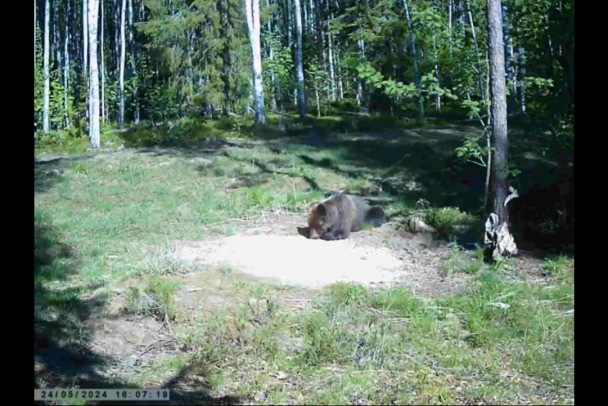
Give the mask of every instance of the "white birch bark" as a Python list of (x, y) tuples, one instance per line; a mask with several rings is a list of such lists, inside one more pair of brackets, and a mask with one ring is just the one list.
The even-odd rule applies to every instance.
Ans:
[[(361, 33), (363, 28), (359, 27), (358, 30), (359, 35), (358, 40), (359, 60), (364, 61), (365, 59), (365, 45), (364, 40)], [(357, 106), (361, 106), (363, 95), (363, 90), (362, 81), (360, 78), (357, 82), (357, 89), (356, 94)]]
[(121, 0), (121, 10), (120, 33), (120, 55), (119, 78), (119, 128), (124, 128), (125, 104), (125, 85), (124, 81), (125, 71), (126, 43), (125, 27), (126, 19), (126, 0)]
[(479, 81), (479, 89), (483, 100), (485, 100), (486, 96), (483, 84), (483, 74), (481, 66), (481, 61), (478, 40), (471, 10), (470, 5), (468, 0), (466, 0), (465, 3), (470, 24), (474, 41), (475, 48), (476, 52), (477, 62), (477, 66), (479, 78), (478, 83)]
[(88, 0), (82, 0), (83, 5), (82, 14), (83, 39), (83, 75), (87, 76), (88, 70), (88, 44), (89, 46), (88, 39), (88, 16), (87, 12), (88, 8)]
[(69, 45), (70, 34), (69, 25), (70, 4), (70, 0), (67, 0), (66, 4), (64, 36), (64, 71), (63, 75), (64, 83), (64, 100), (65, 120), (65, 124), (66, 128), (71, 127), (70, 117), (68, 109), (69, 93), (70, 62)]
[(454, 0), (449, 0), (448, 4), (449, 24), (449, 33), (450, 57), (454, 56), (453, 55), (453, 46), (452, 29), (453, 21), (452, 23), (453, 18), (453, 14)]
[(295, 0), (295, 9), (296, 31), (296, 66), (298, 89), (298, 104), (301, 119), (306, 119), (307, 112), (306, 111), (306, 102), (304, 78), (302, 48), (302, 21), (300, 0)]
[(82, 0), (82, 19), (83, 41), (83, 58), (82, 73), (83, 77), (87, 79), (86, 90), (85, 94), (86, 118), (87, 127), (90, 122), (90, 107), (89, 103), (90, 89), (90, 78), (88, 70), (89, 55), (88, 22), (88, 0)]
[(104, 27), (105, 25), (105, 21), (104, 4), (103, 0), (100, 0), (101, 26), (101, 36), (100, 43), (101, 51), (100, 49), (101, 57), (100, 65), (101, 81), (101, 122), (105, 125), (106, 114), (105, 91), (105, 77), (106, 73), (105, 68), (104, 45), (104, 41), (105, 31)]
[(416, 81), (419, 97), (419, 112), (420, 118), (424, 118), (424, 101), (422, 97), (421, 79), (418, 64), (418, 57), (416, 49), (416, 45), (410, 13), (408, 4), (407, 0), (403, 0), (406, 17), (408, 25), (409, 37), (412, 49), (414, 60), (414, 66)]
[(265, 124), (265, 113), (264, 96), (262, 70), (260, 28), (260, 15), (259, 0), (245, 0), (250, 44), (251, 46), (253, 59), (252, 63), (253, 67), (253, 83), (255, 110), (255, 124)]
[(336, 100), (336, 82), (334, 64), (333, 47), (333, 43), (331, 34), (328, 28), (328, 52), (330, 80), (331, 98), (332, 102)]
[[(435, 70), (436, 78), (438, 86), (440, 86), (440, 77), (439, 62), (438, 51), (436, 41), (436, 36), (433, 36), (433, 46), (435, 61)], [(440, 94), (437, 94), (436, 99), (436, 107), (437, 111), (441, 112), (441, 98)]]
[(48, 133), (50, 129), (50, 57), (50, 0), (45, 0), (45, 18), (44, 41), (44, 86), (43, 129), (43, 133)]
[(89, 130), (90, 144), (92, 149), (100, 149), (100, 115), (99, 92), (99, 79), (97, 51), (99, 0), (88, 0), (88, 27), (89, 49), (89, 68), (90, 98), (89, 102), (90, 108), (90, 116)]
[[(136, 56), (134, 38), (134, 17), (133, 0), (128, 0), (129, 26), (129, 42), (131, 45), (131, 74), (134, 79), (137, 75), (136, 60)], [(139, 124), (139, 119), (140, 119), (138, 99), (137, 92), (137, 85), (135, 84), (133, 91), (134, 105), (135, 109), (134, 114), (134, 120), (135, 124)]]

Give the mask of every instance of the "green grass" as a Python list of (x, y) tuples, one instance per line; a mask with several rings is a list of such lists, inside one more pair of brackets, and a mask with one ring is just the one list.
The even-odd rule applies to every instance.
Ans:
[[(335, 284), (327, 296), (317, 297), (310, 308), (298, 312), (272, 301), (273, 290), (252, 288), (249, 304), (235, 310), (220, 312), (210, 319), (188, 327), (189, 334), (183, 344), (198, 347), (197, 362), (209, 366), (208, 374), (215, 390), (248, 396), (259, 394), (261, 403), (292, 403), (305, 402), (318, 404), (373, 403), (492, 403), (497, 402), (572, 403), (573, 369), (573, 319), (564, 317), (561, 310), (573, 305), (572, 281), (561, 280), (550, 290), (520, 281), (507, 283), (494, 270), (487, 270), (476, 278), (469, 291), (456, 298), (431, 302), (416, 298), (404, 289), (372, 290), (349, 284)], [(494, 307), (497, 302), (509, 304), (509, 309)], [(572, 269), (565, 265), (562, 273), (571, 275)]]
[[(36, 335), (54, 335), (73, 346), (75, 354), (86, 353), (88, 339), (83, 322), (90, 314), (103, 315), (92, 303), (114, 299), (116, 287), (125, 290), (123, 313), (169, 320), (180, 351), (158, 357), (124, 377), (126, 383), (144, 386), (158, 386), (186, 368), (190, 377), (202, 377), (214, 395), (238, 394), (256, 403), (439, 403), (573, 403), (574, 320), (563, 313), (574, 308), (574, 260), (561, 256), (544, 261), (545, 285), (525, 281), (509, 261), (491, 267), (481, 263), (479, 252), (470, 257), (455, 246), (444, 266), (446, 276), (462, 272), (472, 277), (468, 291), (456, 298), (429, 300), (413, 297), (406, 289), (374, 290), (351, 284), (336, 284), (324, 294), (309, 294), (310, 306), (294, 307), (291, 300), (300, 291), (243, 280), (234, 269), (219, 269), (216, 284), (205, 288), (226, 298), (233, 306), (206, 308), (203, 294), (200, 312), (180, 307), (181, 279), (200, 268), (175, 260), (171, 255), (172, 242), (234, 234), (242, 221), (256, 221), (265, 211), (301, 212), (330, 193), (346, 187), (355, 194), (381, 182), (386, 211), (398, 215), (420, 211), (428, 222), (449, 236), (463, 232), (458, 227), (478, 227), (476, 220), (454, 200), (466, 188), (450, 184), (446, 172), (460, 170), (438, 148), (435, 162), (424, 155), (430, 151), (418, 145), (387, 182), (386, 168), (400, 160), (410, 146), (387, 143), (376, 148), (367, 141), (319, 146), (294, 141), (274, 147), (262, 144), (230, 149), (219, 156), (201, 152), (208, 139), (224, 138), (241, 128), (248, 138), (247, 122), (226, 121), (211, 124), (183, 123), (154, 132), (139, 130), (115, 139), (135, 147), (162, 146), (155, 152), (128, 149), (111, 154), (40, 164), (35, 173), (35, 273)], [(390, 186), (414, 175), (426, 188), (401, 195), (391, 194)], [(347, 123), (328, 116), (322, 128), (333, 131), (366, 128), (372, 122)], [(421, 210), (415, 203), (428, 194), (437, 199)], [(292, 135), (306, 134), (307, 127), (293, 123)], [(79, 139), (66, 148), (78, 152), (83, 143)], [(180, 141), (203, 143), (198, 148)], [(409, 129), (426, 128), (411, 122)], [(394, 122), (388, 128), (404, 129)], [(279, 121), (270, 117), (269, 127)]]
[(146, 283), (145, 287), (132, 287), (128, 294), (127, 301), (126, 312), (136, 314), (151, 315), (156, 317), (163, 321), (166, 320), (173, 320), (175, 317), (175, 295), (178, 285), (168, 280), (155, 277)]

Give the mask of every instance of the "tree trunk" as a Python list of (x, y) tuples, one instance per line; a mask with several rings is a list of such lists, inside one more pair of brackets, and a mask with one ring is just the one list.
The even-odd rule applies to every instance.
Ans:
[(44, 94), (43, 123), (43, 132), (47, 134), (50, 130), (50, 0), (45, 0), (45, 18), (44, 41)]
[(89, 34), (88, 23), (88, 0), (82, 0), (82, 22), (83, 44), (83, 52), (82, 79), (86, 78), (85, 104), (85, 108), (86, 124), (88, 128), (90, 121), (90, 107), (89, 103), (90, 89), (90, 84), (89, 82), (90, 78), (88, 70), (89, 56), (89, 51), (88, 49), (89, 45), (88, 32)]
[[(322, 23), (317, 20), (317, 12), (315, 8), (315, 0), (309, 0), (308, 3), (309, 16), (309, 20), (308, 24), (305, 28), (308, 35), (310, 35), (311, 40), (314, 44), (315, 39), (318, 34), (316, 30), (317, 23)], [(303, 0), (305, 2), (307, 1)]]
[(305, 90), (303, 66), (302, 45), (302, 21), (300, 0), (295, 0), (295, 10), (296, 32), (296, 65), (298, 88), (298, 101), (300, 116), (301, 120), (305, 120), (307, 115)]
[(505, 48), (505, 66), (508, 83), (513, 87), (511, 92), (513, 98), (516, 93), (516, 84), (514, 74), (513, 58), (514, 56), (513, 49), (512, 38), (510, 34), (510, 25), (508, 16), (509, 14), (507, 0), (502, 0), (502, 10), (503, 32)]
[(336, 100), (336, 82), (335, 77), (333, 44), (332, 38), (331, 34), (328, 28), (328, 52), (330, 80), (331, 98), (332, 102)]
[(255, 124), (266, 124), (265, 112), (262, 69), (260, 31), (260, 15), (259, 0), (245, 0), (246, 4), (247, 20), (250, 44), (252, 49), (253, 81), (255, 108)]
[(318, 87), (316, 83), (315, 84), (315, 93), (316, 99), (317, 113), (317, 117), (319, 118), (321, 117), (320, 106), (320, 100)]
[(69, 28), (70, 24), (69, 18), (70, 10), (70, 0), (66, 0), (66, 10), (64, 20), (65, 25), (64, 30), (64, 71), (63, 75), (64, 83), (64, 99), (65, 121), (65, 127), (70, 129), (71, 125), (69, 107), (69, 88), (70, 66), (69, 44), (70, 34)]
[[(188, 64), (188, 93), (184, 103), (187, 107), (190, 103), (194, 94), (195, 80), (194, 69), (194, 65), (193, 61), (192, 56), (195, 50), (195, 34), (193, 29), (189, 29), (187, 33), (188, 39), (188, 50), (187, 54)], [(212, 116), (215, 109), (211, 108)]]
[(473, 37), (476, 53), (477, 60), (478, 78), (479, 90), (481, 94), (483, 100), (486, 100), (486, 95), (484, 90), (483, 81), (483, 72), (481, 66), (480, 52), (479, 47), (478, 40), (473, 19), (472, 12), (470, 8), (470, 4), (468, 0), (465, 1), (466, 6)]
[[(521, 109), (522, 113), (526, 113), (526, 107), (525, 84), (525, 62), (524, 49), (521, 43), (522, 43), (521, 34), (518, 40), (519, 45), (518, 48), (518, 74), (519, 78), (518, 79), (520, 86), (520, 93)], [(515, 0), (515, 20), (519, 22), (518, 0)]]
[[(275, 73), (274, 69), (270, 71), (271, 79), (271, 88), (273, 89), (272, 93), (271, 104), (271, 109), (277, 111), (277, 103), (278, 91), (277, 93), (278, 85), (276, 79)], [(267, 24), (267, 29), (269, 34), (273, 34), (273, 27), (272, 20), (276, 19), (276, 15), (273, 11), (272, 17)], [(274, 55), (272, 47), (268, 45), (268, 57), (270, 61), (274, 61)], [(266, 0), (266, 6), (270, 8), (270, 1)]]
[(509, 218), (508, 213), (504, 204), (507, 196), (507, 185), (506, 181), (508, 157), (507, 114), (504, 54), (501, 11), (500, 6), (500, 0), (488, 0), (488, 23), (489, 45), (491, 91), (492, 135), (495, 150), (494, 159), (494, 168), (495, 178), (494, 191), (495, 195), (494, 212), (498, 215), (501, 222), (508, 222)]
[[(435, 59), (435, 71), (437, 83), (438, 86), (440, 86), (440, 79), (439, 60), (437, 47), (436, 40), (436, 36), (433, 36), (433, 47)], [(441, 97), (439, 93), (438, 93), (436, 97), (436, 108), (438, 112), (441, 112)]]
[[(302, 10), (303, 14), (303, 19), (301, 22), (301, 30), (307, 31), (306, 30), (308, 26), (308, 14), (306, 5), (306, 1), (304, 0), (303, 4), (302, 2), (300, 8)], [(300, 3), (300, 2), (301, 1), (297, 0), (296, 1)]]
[[(131, 78), (137, 78), (136, 57), (136, 44), (134, 41), (134, 15), (133, 0), (128, 0), (129, 26), (129, 41), (131, 48)], [(139, 112), (138, 91), (137, 80), (133, 87), (134, 118), (134, 123), (139, 125), (140, 116)]]
[(224, 0), (218, 0), (217, 5), (221, 18), (220, 32), (222, 37), (226, 39), (222, 52), (223, 65), (222, 76), (224, 96), (225, 101), (224, 104), (223, 113), (225, 116), (229, 116), (231, 112), (230, 106), (231, 100), (231, 51), (229, 41), (226, 40), (229, 38), (230, 18), (230, 8), (228, 2)]
[(104, 46), (104, 41), (105, 31), (104, 27), (105, 23), (104, 14), (104, 1), (100, 0), (101, 26), (100, 52), (101, 56), (100, 68), (101, 76), (101, 123), (105, 124), (106, 115), (105, 92), (105, 69)]
[(417, 56), (415, 39), (407, 0), (403, 0), (407, 22), (408, 24), (409, 38), (412, 49), (414, 60), (414, 64), (415, 78), (418, 91), (419, 99), (419, 109), (420, 119), (424, 118), (424, 101), (422, 95), (421, 81), (420, 74), (418, 66), (418, 56)]
[(287, 45), (289, 49), (293, 51), (294, 44), (293, 35), (294, 37), (293, 15), (292, 11), (293, 7), (290, 0), (286, 0), (286, 21), (287, 41)]
[[(121, 29), (120, 18), (121, 18), (120, 13), (121, 8), (120, 7), (121, 3), (117, 0), (115, 0), (114, 3), (115, 7), (114, 8), (113, 18), (114, 26), (114, 52), (115, 58), (114, 57), (116, 72), (117, 74), (119, 70), (120, 58), (120, 27)], [(171, 2), (169, 2), (171, 9), (172, 10)], [(173, 12), (170, 13), (173, 18)]]
[(340, 58), (339, 53), (339, 48), (337, 48), (335, 54), (337, 71), (338, 79), (338, 99), (341, 103), (342, 102), (344, 98), (344, 90), (343, 79), (342, 75)]
[(88, 0), (82, 0), (83, 7), (82, 12), (83, 41), (83, 73), (84, 77), (87, 77), (88, 71), (88, 47), (89, 43), (88, 38)]
[(53, 57), (52, 62), (57, 69), (61, 69), (61, 45), (59, 25), (58, 21), (59, 15), (59, 5), (57, 0), (53, 0), (53, 4), (51, 9), (53, 18), (52, 25), (53, 39), (52, 37), (53, 51), (52, 55)]
[[(359, 58), (362, 64), (365, 59), (365, 45), (364, 40), (361, 34), (362, 29), (359, 25), (358, 32), (359, 35), (358, 40), (358, 44)], [(361, 106), (363, 97), (363, 86), (362, 79), (357, 79), (357, 85), (356, 98), (358, 106)]]
[(460, 0), (458, 8), (459, 12), (460, 31), (462, 36), (466, 35), (465, 34), (465, 9), (463, 5), (464, 0)]
[(125, 74), (126, 42), (125, 28), (126, 20), (126, 0), (122, 0), (121, 3), (120, 37), (120, 55), (119, 78), (119, 128), (124, 128), (125, 104), (125, 87), (124, 78)]
[(89, 7), (88, 14), (88, 20), (89, 56), (90, 98), (90, 116), (89, 133), (91, 149), (100, 149), (100, 122), (99, 89), (99, 82), (97, 50), (98, 17), (99, 9), (99, 5), (98, 0), (88, 0)]
[(506, 254), (517, 254), (517, 248), (508, 228), (509, 224), (508, 199), (508, 192), (506, 176), (507, 172), (508, 155), (507, 108), (504, 48), (501, 11), (501, 0), (488, 0), (487, 7), (488, 40), (489, 46), (491, 108), (492, 116), (492, 136), (495, 150), (494, 159), (494, 212), (490, 214), (486, 222), (485, 242), (486, 246), (486, 257), (494, 258)]
[(454, 56), (453, 55), (453, 41), (452, 34), (453, 16), (454, 0), (449, 0), (448, 5), (449, 25), (449, 29), (448, 33), (449, 37), (449, 47), (450, 57)]

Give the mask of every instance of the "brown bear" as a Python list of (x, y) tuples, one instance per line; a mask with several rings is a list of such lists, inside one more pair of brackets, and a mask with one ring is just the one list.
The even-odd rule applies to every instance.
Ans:
[(371, 206), (360, 196), (346, 194), (345, 192), (340, 192), (333, 195), (322, 202), (314, 206), (309, 213), (307, 228), (298, 228), (298, 233), (312, 239), (320, 239), (328, 241), (344, 239), (348, 238), (351, 232), (359, 231), (366, 225), (370, 225), (374, 227), (380, 227), (385, 221), (385, 214), (381, 207)]

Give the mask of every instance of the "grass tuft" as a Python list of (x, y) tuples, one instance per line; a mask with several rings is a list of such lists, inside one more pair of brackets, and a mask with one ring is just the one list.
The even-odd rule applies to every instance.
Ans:
[(175, 293), (179, 285), (167, 280), (156, 277), (150, 280), (144, 287), (133, 287), (129, 290), (125, 312), (149, 316), (153, 316), (162, 321), (175, 319)]

